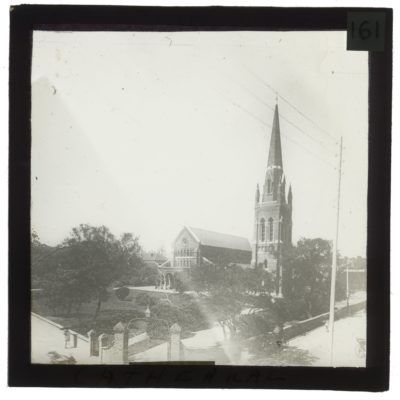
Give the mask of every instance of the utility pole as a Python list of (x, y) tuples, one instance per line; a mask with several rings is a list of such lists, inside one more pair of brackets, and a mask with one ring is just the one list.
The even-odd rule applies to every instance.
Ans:
[(259, 227), (258, 210), (260, 199), (259, 185), (257, 183), (256, 195), (256, 199), (255, 197), (256, 202), (255, 207), (255, 220), (256, 218), (255, 225), (256, 230), (255, 235), (255, 242), (256, 240), (255, 247), (255, 269), (259, 268), (258, 267), (258, 241)]
[(349, 298), (350, 294), (349, 287), (349, 266), (347, 262), (346, 267), (346, 293), (347, 305), (347, 309), (349, 309)]
[(258, 265), (258, 232), (259, 228), (258, 219), (258, 215), (256, 214), (257, 215), (256, 224), (256, 235), (255, 252), (255, 269), (257, 269)]
[(277, 267), (277, 286), (276, 293), (278, 297), (283, 297), (282, 292), (282, 259), (281, 261), (282, 255), (282, 250), (281, 243), (282, 231), (281, 233), (282, 225), (282, 216), (280, 215), (278, 223), (278, 236)]
[(337, 251), (338, 239), (340, 208), (340, 202), (341, 180), (342, 156), (342, 136), (340, 142), (340, 150), (339, 163), (338, 180), (337, 201), (336, 230), (334, 239), (333, 243), (332, 258), (331, 285), (330, 290), (330, 300), (329, 323), (329, 330), (330, 352), (330, 365), (333, 366), (333, 355), (334, 333), (334, 322), (335, 300), (336, 275), (337, 265)]

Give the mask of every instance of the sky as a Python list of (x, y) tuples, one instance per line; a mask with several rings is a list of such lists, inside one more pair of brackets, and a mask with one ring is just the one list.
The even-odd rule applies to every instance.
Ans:
[(330, 240), (334, 237), (337, 197), (339, 139), (344, 138), (338, 251), (347, 256), (366, 256), (368, 116), (368, 53), (346, 51), (346, 32), (33, 32), (32, 83), (32, 227), (44, 243), (55, 245), (67, 237), (72, 227), (85, 223), (108, 226), (113, 233), (131, 232), (138, 235), (145, 250), (163, 247), (168, 252), (180, 229), (186, 225), (252, 238), (254, 218), (254, 200), (256, 184), (264, 182), (274, 105), (278, 100), (282, 141), (283, 164), (286, 180), (293, 187), (293, 239), (321, 237)]

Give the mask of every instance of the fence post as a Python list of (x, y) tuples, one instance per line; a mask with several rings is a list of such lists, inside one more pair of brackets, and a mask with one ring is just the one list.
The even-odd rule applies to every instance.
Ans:
[(98, 344), (95, 330), (92, 329), (86, 333), (89, 339), (89, 356), (97, 356), (98, 354)]
[(113, 363), (118, 364), (128, 364), (128, 333), (125, 328), (125, 325), (121, 322), (120, 322), (113, 327), (114, 335), (114, 342), (112, 354)]
[(182, 350), (182, 346), (180, 338), (181, 334), (181, 327), (176, 323), (171, 326), (170, 331), (170, 339), (168, 345), (168, 361), (181, 361), (183, 357)]
[(98, 337), (99, 345), (99, 350), (100, 362), (103, 363), (104, 361), (104, 350), (107, 346), (108, 348), (108, 335), (104, 333)]

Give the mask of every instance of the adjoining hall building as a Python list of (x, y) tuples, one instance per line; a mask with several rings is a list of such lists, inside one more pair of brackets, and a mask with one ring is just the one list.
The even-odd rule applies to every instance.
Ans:
[(178, 268), (188, 268), (201, 265), (203, 263), (208, 263), (229, 264), (234, 263), (238, 264), (249, 265), (251, 260), (251, 247), (249, 241), (245, 238), (227, 234), (210, 231), (192, 227), (184, 227), (179, 234), (174, 242), (173, 265)]
[(251, 246), (247, 238), (191, 227), (185, 226), (179, 233), (173, 244), (173, 254), (170, 260), (159, 266), (161, 281), (160, 285), (165, 288), (169, 288), (173, 286), (174, 278), (174, 273), (187, 271), (191, 268), (207, 264), (222, 264), (226, 265), (233, 264), (239, 265), (244, 267), (250, 266), (252, 255)]
[(282, 255), (292, 242), (292, 213), (293, 193), (290, 185), (286, 196), (286, 180), (283, 168), (283, 163), (278, 105), (276, 104), (274, 114), (265, 179), (261, 193), (258, 183), (255, 196), (254, 221), (254, 232), (251, 246), (246, 238), (214, 232), (192, 227), (184, 227), (178, 235), (173, 245), (173, 257), (158, 267), (161, 274), (161, 287), (168, 288), (173, 286), (174, 273), (186, 271), (192, 267), (199, 266), (205, 263), (212, 263), (235, 264), (245, 266), (259, 266), (276, 275), (277, 291), (281, 292), (281, 261)]

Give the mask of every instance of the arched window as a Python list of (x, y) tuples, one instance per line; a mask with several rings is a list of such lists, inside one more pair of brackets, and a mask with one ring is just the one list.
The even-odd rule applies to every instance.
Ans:
[(264, 242), (265, 240), (265, 220), (263, 217), (260, 222), (260, 233), (261, 241)]
[(271, 193), (272, 189), (271, 181), (270, 178), (268, 178), (267, 183), (267, 193)]
[(273, 229), (274, 231), (273, 224), (273, 218), (269, 218), (268, 222), (269, 226), (268, 225), (269, 237), (269, 241), (273, 241), (273, 233), (274, 235)]

